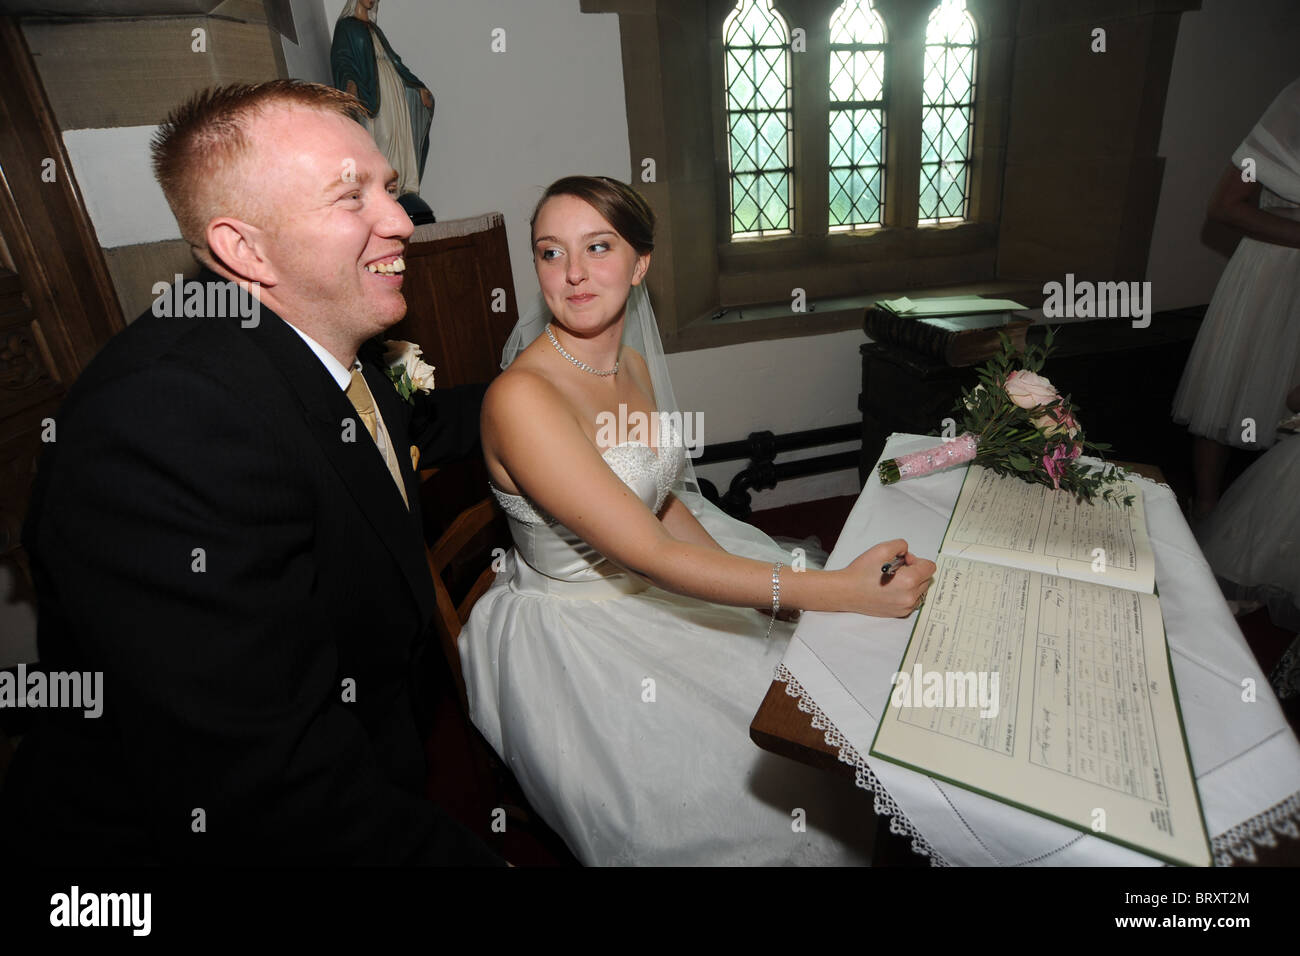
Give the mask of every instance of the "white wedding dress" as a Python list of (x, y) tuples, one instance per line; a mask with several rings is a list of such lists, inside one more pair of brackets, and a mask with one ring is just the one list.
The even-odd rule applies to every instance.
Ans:
[[(1270, 448), (1276, 439), (1271, 425), (1288, 414), (1283, 397), (1300, 379), (1300, 249), (1243, 237), (1221, 276), (1190, 353), (1172, 405), (1173, 422), (1187, 425), (1191, 432), (1231, 446), (1257, 451)], [(1300, 221), (1300, 79), (1283, 90), (1234, 153), (1233, 162), (1239, 169), (1247, 159), (1256, 164), (1261, 191), (1260, 207), (1275, 216)], [(1243, 427), (1246, 420), (1254, 422), (1253, 430)]]
[[(748, 727), (768, 688), (793, 627), (779, 622), (765, 640), (768, 618), (751, 609), (721, 606), (671, 594), (621, 570), (525, 499), (492, 488), (507, 515), (515, 545), (492, 588), (479, 600), (459, 640), (472, 720), (512, 770), (531, 804), (584, 864), (867, 864), (875, 825), (862, 792), (827, 773), (760, 750), (749, 738)], [(669, 434), (657, 452), (645, 444), (625, 443), (605, 451), (604, 462), (657, 514), (684, 468), (679, 432)], [(766, 535), (697, 498), (691, 499), (705, 528), (730, 553), (790, 564), (791, 556)]]
[(1227, 598), (1267, 604), (1274, 625), (1287, 630), (1300, 630), (1300, 502), (1295, 489), (1300, 475), (1300, 435), (1283, 436), (1232, 483), (1214, 510), (1195, 530), (1196, 537)]

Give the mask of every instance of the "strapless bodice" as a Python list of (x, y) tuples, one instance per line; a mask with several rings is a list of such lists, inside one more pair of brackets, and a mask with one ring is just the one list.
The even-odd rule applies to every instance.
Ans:
[[(644, 590), (649, 583), (614, 564), (525, 496), (509, 494), (491, 484), (493, 494), (507, 516), (518, 559), (512, 583), (516, 590), (533, 591), (581, 599), (600, 599)], [(679, 432), (669, 428), (661, 432), (659, 452), (644, 443), (624, 442), (605, 451), (602, 458), (612, 471), (657, 515), (684, 469), (684, 451)]]

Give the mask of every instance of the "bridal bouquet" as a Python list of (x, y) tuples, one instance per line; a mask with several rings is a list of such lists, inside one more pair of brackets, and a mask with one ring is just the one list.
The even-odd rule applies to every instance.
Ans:
[(980, 383), (972, 392), (964, 389), (954, 414), (962, 433), (933, 448), (882, 461), (877, 470), (884, 485), (972, 461), (1001, 474), (1071, 492), (1076, 498), (1091, 502), (1099, 493), (1104, 500), (1131, 505), (1134, 497), (1113, 486), (1123, 480), (1122, 470), (1110, 464), (1096, 471), (1084, 468), (1076, 462), (1083, 450), (1107, 451), (1110, 445), (1088, 442), (1068, 395), (1062, 398), (1048, 379), (1039, 374), (1052, 349), (1053, 330), (1048, 330), (1044, 346), (1030, 345), (1022, 354), (1014, 351), (1009, 339), (1002, 334), (1003, 351), (977, 372)]

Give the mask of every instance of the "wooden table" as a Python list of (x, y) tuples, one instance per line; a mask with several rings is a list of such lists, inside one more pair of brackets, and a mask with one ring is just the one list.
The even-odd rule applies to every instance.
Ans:
[[(847, 785), (856, 787), (856, 769), (851, 765), (841, 761), (837, 750), (826, 743), (824, 731), (813, 728), (811, 715), (799, 710), (797, 700), (786, 692), (787, 684), (774, 680), (750, 725), (750, 737), (760, 748), (829, 772), (845, 779)], [(888, 817), (877, 817), (873, 864), (877, 866), (927, 866), (926, 859), (911, 851), (910, 839), (889, 832)], [(1300, 841), (1280, 841), (1275, 848), (1256, 847), (1258, 859), (1254, 864), (1239, 862), (1240, 866), (1300, 866)], [(1154, 481), (1165, 482), (1159, 467), (1127, 462), (1114, 463)]]
[[(798, 710), (797, 700), (786, 693), (786, 683), (773, 681), (750, 726), (750, 737), (761, 748), (843, 777), (847, 786), (856, 787), (856, 772), (852, 765), (840, 761), (837, 750), (825, 742), (824, 732), (813, 728), (811, 715)], [(868, 800), (863, 800), (864, 811), (876, 816), (872, 861), (874, 866), (927, 867), (928, 863), (924, 857), (912, 852), (909, 839), (890, 832), (888, 818), (875, 815)]]

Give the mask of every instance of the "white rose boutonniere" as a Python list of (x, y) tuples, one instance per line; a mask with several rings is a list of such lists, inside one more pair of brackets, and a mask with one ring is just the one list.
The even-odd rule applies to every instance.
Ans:
[(401, 397), (408, 402), (413, 402), (413, 396), (416, 391), (427, 393), (435, 388), (435, 368), (421, 360), (422, 349), (413, 342), (384, 340), (385, 349), (384, 360), (387, 373)]

